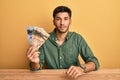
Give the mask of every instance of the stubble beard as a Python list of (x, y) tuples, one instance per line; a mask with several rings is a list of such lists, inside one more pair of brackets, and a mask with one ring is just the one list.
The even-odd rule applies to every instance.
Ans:
[(65, 31), (63, 31), (58, 28), (57, 29), (58, 32), (62, 34), (67, 33), (69, 29), (69, 25)]

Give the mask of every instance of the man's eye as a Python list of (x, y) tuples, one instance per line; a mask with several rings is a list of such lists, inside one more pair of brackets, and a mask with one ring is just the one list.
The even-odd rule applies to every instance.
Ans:
[(61, 19), (58, 18), (55, 20), (59, 21)]
[(70, 18), (66, 18), (63, 20), (68, 20)]
[(68, 20), (68, 18), (65, 18), (65, 20)]

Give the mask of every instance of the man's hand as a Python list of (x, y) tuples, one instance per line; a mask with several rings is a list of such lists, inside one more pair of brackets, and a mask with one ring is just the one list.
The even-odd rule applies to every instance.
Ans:
[(86, 74), (82, 71), (84, 70), (79, 66), (71, 66), (67, 71), (66, 73), (69, 77), (76, 78), (83, 74)]
[(34, 63), (39, 63), (39, 53), (40, 53), (35, 47), (31, 46), (30, 46), (27, 51), (27, 53), (26, 53), (29, 60)]

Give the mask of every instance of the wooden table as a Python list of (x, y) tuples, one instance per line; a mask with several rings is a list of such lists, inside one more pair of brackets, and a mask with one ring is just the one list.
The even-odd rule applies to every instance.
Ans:
[(56, 69), (58, 70), (54, 69), (50, 70), (49, 69), (38, 71), (36, 71), (34, 72), (27, 69), (0, 69), (0, 80), (120, 80), (120, 69), (101, 69), (97, 71), (93, 71), (88, 73), (81, 76), (76, 79), (74, 79), (67, 77), (65, 73), (63, 73), (67, 70), (63, 69), (60, 70)]

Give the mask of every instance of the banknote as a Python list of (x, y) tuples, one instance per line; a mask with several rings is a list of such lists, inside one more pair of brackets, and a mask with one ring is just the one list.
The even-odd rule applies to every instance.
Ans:
[(29, 26), (27, 27), (28, 41), (29, 45), (31, 45), (37, 48), (39, 48), (43, 45), (50, 35), (42, 28), (34, 26)]

